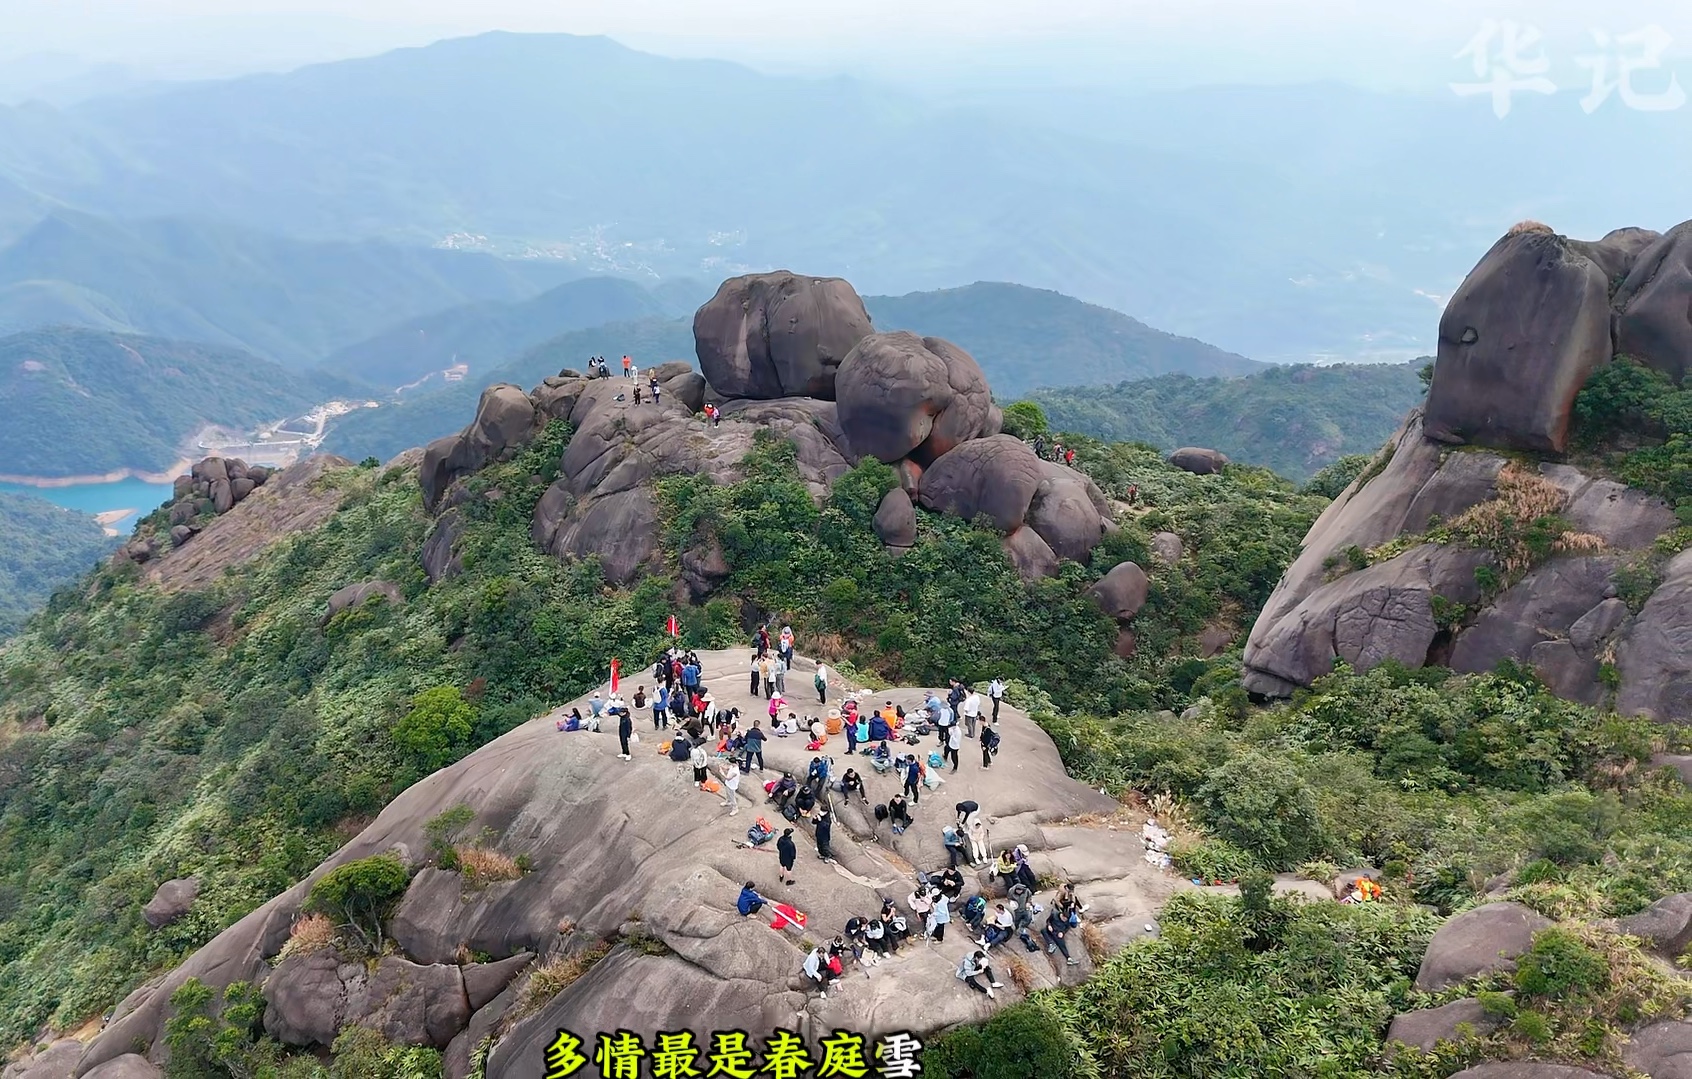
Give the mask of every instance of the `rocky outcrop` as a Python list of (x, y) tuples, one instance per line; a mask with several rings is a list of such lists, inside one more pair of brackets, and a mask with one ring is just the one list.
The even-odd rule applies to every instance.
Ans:
[(1625, 714), (1642, 714), (1661, 721), (1692, 722), (1692, 551), (1683, 551), (1668, 563), (1662, 581), (1621, 636), (1616, 662), (1621, 684), (1616, 707)]
[(451, 577), (462, 571), (462, 560), (456, 546), (462, 533), (459, 518), (456, 510), (447, 510), (437, 518), (421, 548), (420, 560), (429, 583), (434, 584)]
[(1624, 279), (1628, 276), (1643, 254), (1663, 237), (1654, 230), (1636, 227), (1626, 227), (1611, 231), (1598, 241), (1568, 240), (1570, 249), (1595, 263), (1603, 273), (1613, 292), (1619, 289)]
[(715, 296), (696, 312), (693, 325), (699, 364), (705, 380), (721, 397), (765, 399), (800, 396), (831, 400), (835, 398), (835, 374), (845, 357), (860, 340), (872, 332), (871, 320), (853, 286), (839, 278), (805, 277), (784, 271), (738, 277), (723, 282)]
[(854, 453), (894, 464), (907, 456), (925, 468), (966, 441), (997, 434), (1002, 421), (980, 368), (969, 354), (946, 340), (902, 331), (872, 334), (861, 339), (842, 362), (835, 382), (841, 427)]
[(1219, 474), (1229, 462), (1228, 458), (1218, 450), (1199, 447), (1184, 447), (1177, 450), (1169, 456), (1168, 463), (1175, 467), (1196, 475), (1208, 475)]
[[(173, 501), (167, 506), (168, 528), (167, 536), (173, 549), (182, 547), (203, 530), (213, 516), (227, 513), (266, 482), (272, 473), (270, 469), (235, 458), (208, 457), (193, 465), (189, 473), (176, 478), (173, 484)], [(120, 556), (134, 562), (145, 562), (156, 550), (120, 552)]]
[(1643, 1027), (1630, 1035), (1621, 1050), (1622, 1059), (1631, 1068), (1653, 1079), (1686, 1079), (1692, 1075), (1692, 1022), (1681, 1020), (1663, 1020)]
[(1442, 1006), (1399, 1014), (1392, 1020), (1387, 1033), (1388, 1041), (1410, 1046), (1425, 1052), (1433, 1052), (1440, 1042), (1459, 1041), (1465, 1036), (1485, 1036), (1502, 1025), (1502, 1018), (1488, 1013), (1477, 999), (1463, 999)]
[(344, 610), (358, 607), (375, 597), (395, 605), (403, 604), (403, 592), (397, 584), (388, 581), (374, 580), (344, 586), (329, 597), (323, 619), (325, 623)]
[[(1243, 683), (1256, 694), (1284, 695), (1328, 672), (1335, 657), (1387, 655), (1412, 667), (1435, 661), (1465, 672), (1489, 671), (1505, 658), (1532, 667), (1556, 694), (1593, 705), (1605, 702), (1611, 690), (1604, 664), (1613, 661), (1622, 681), (1617, 704), (1623, 711), (1692, 719), (1692, 715), (1692, 556), (1671, 560), (1656, 593), (1637, 617), (1616, 596), (1619, 568), (1652, 558), (1655, 542), (1677, 525), (1672, 510), (1663, 500), (1565, 464), (1510, 464), (1497, 452), (1445, 446), (1423, 435), (1421, 413), (1413, 411), (1395, 438), (1365, 473), (1321, 514), (1252, 627), (1244, 655)], [(1555, 552), (1495, 594), (1481, 594), (1473, 571), (1489, 558), (1455, 538), (1442, 546), (1420, 545), (1388, 559), (1368, 554), (1391, 542), (1419, 536), (1487, 502), (1507, 507), (1500, 485), (1553, 506), (1581, 542), (1564, 553)], [(1401, 595), (1405, 585), (1422, 593), (1410, 612), (1397, 605), (1375, 607), (1375, 600)], [(1445, 616), (1439, 625), (1432, 616), (1437, 595)], [(1386, 647), (1360, 648), (1363, 635)]]
[(1648, 948), (1669, 959), (1677, 958), (1692, 946), (1692, 893), (1679, 893), (1662, 898), (1644, 910), (1617, 920), (1615, 924), (1617, 931), (1640, 938)]
[[(919, 501), (924, 507), (968, 520), (982, 517), (1012, 540), (1013, 559), (1032, 568), (1048, 567), (1032, 575), (1043, 576), (1055, 569), (1057, 558), (1082, 559), (1114, 525), (1109, 507), (1098, 488), (1085, 475), (1067, 467), (1039, 459), (1025, 443), (1005, 434), (970, 441), (940, 458), (922, 474)], [(1016, 538), (1026, 527), (1040, 542)]]
[(420, 472), (425, 508), (434, 509), (450, 486), (458, 478), (480, 469), (525, 444), (533, 437), (537, 426), (537, 410), (527, 393), (515, 385), (499, 384), (483, 389), (474, 421), (460, 433), (435, 440), (425, 450)]
[(37, 1052), (22, 1057), (6, 1065), (0, 1073), (0, 1079), (71, 1079), (84, 1048), (81, 1042), (73, 1038), (64, 1038), (53, 1042)]
[(1572, 401), (1592, 371), (1611, 359), (1609, 281), (1602, 269), (1572, 249), (1566, 239), (1541, 226), (1515, 230), (1498, 241), (1470, 273), (1446, 307), (1440, 323), (1438, 351), (1425, 419), (1427, 435), (1439, 441), (1503, 448), (1560, 452), (1566, 448)]
[(1178, 534), (1171, 532), (1158, 532), (1152, 536), (1151, 548), (1153, 557), (1163, 564), (1172, 566), (1179, 563), (1183, 555), (1183, 542)]
[(153, 896), (143, 908), (143, 918), (151, 928), (157, 929), (176, 921), (188, 913), (200, 891), (200, 882), (195, 876), (167, 881), (160, 885)]
[(1416, 989), (1426, 992), (1439, 991), (1482, 973), (1493, 971), (1514, 971), (1514, 959), (1531, 946), (1534, 934), (1553, 925), (1549, 920), (1520, 904), (1505, 902), (1483, 905), (1453, 917), (1439, 927), (1431, 939), (1414, 983)]
[(909, 495), (901, 488), (896, 487), (883, 497), (873, 521), (874, 531), (883, 544), (891, 548), (907, 548), (914, 546), (916, 538), (916, 521), (914, 509)]
[(81, 1079), (162, 1079), (165, 1073), (142, 1056), (132, 1053), (115, 1058), (84, 1074)]
[(1125, 561), (1114, 567), (1089, 589), (1088, 593), (1106, 614), (1120, 621), (1132, 619), (1144, 605), (1149, 595), (1150, 580), (1144, 570), (1132, 561)]
[(266, 1032), (284, 1043), (297, 1046), (330, 1045), (344, 1026), (358, 1024), (377, 1030), (392, 1044), (444, 1047), (468, 1022), (471, 1013), (462, 970), (453, 964), (420, 965), (390, 954), (381, 958), (372, 970), (363, 963), (349, 963), (331, 948), (284, 959), (264, 982)]
[[(727, 817), (652, 747), (643, 744), (631, 762), (618, 761), (614, 737), (559, 731), (549, 715), (524, 724), (399, 794), (367, 828), (297, 885), (229, 928), (146, 992), (91, 1045), (78, 1066), (85, 1069), (137, 1050), (159, 1061), (169, 994), (191, 975), (218, 989), (239, 978), (261, 984), (267, 1032), (291, 1045), (324, 1045), (349, 1021), (371, 1025), (396, 1042), (444, 1046), (461, 1068), (475, 1042), (495, 1036), (489, 1078), (533, 1075), (532, 1042), (563, 1024), (577, 1030), (627, 1028), (643, 1035), (695, 1026), (699, 1014), (710, 1014), (713, 1029), (786, 1027), (923, 1032), (982, 1018), (1021, 995), (1006, 989), (995, 1002), (959, 990), (952, 975), (966, 942), (950, 933), (944, 945), (914, 948), (867, 979), (857, 975), (823, 1000), (789, 988), (802, 963), (799, 937), (734, 912), (735, 895), (748, 878), (775, 895), (773, 857), (738, 845), (753, 812)], [(1089, 919), (1114, 947), (1137, 935), (1181, 882), (1146, 865), (1136, 829), (1073, 823), (1118, 813), (1119, 804), (1067, 776), (1050, 737), (1008, 703), (1001, 708), (1000, 734), (1017, 753), (1007, 771), (964, 767), (932, 795), (944, 806), (971, 798), (982, 806), (993, 848), (1026, 844), (1038, 873), (1074, 880), (1091, 903)], [(532, 868), (518, 879), (472, 889), (455, 873), (426, 867), (417, 873), (388, 928), (398, 950), (371, 966), (345, 963), (332, 949), (277, 958), (314, 882), (338, 864), (390, 850), (414, 865), (426, 850), (425, 825), (445, 809), (462, 802), (475, 812), (474, 828), (510, 857), (525, 856)], [(933, 868), (946, 861), (938, 826), (871, 840), (875, 821), (858, 805), (840, 805), (833, 835), (834, 863), (802, 859), (798, 883), (779, 893), (807, 912), (813, 934), (838, 932), (847, 919), (911, 888), (911, 866)], [(636, 926), (659, 947), (619, 946), (583, 977), (521, 1022), (510, 1011), (527, 957), (556, 958)], [(744, 693), (747, 649), (703, 654), (705, 679), (721, 706), (751, 709), (763, 702)], [(1078, 968), (1028, 959), (1032, 986), (1074, 983), (1091, 967), (1082, 951)], [(766, 743), (770, 768), (802, 771), (810, 756), (796, 739)], [(898, 780), (865, 771), (872, 803), (898, 790)], [(876, 697), (915, 709), (927, 689), (880, 690)], [(461, 947), (500, 958), (488, 964), (453, 965)], [(742, 809), (761, 810), (761, 793), (743, 783)]]
[(1618, 353), (1634, 357), (1678, 381), (1692, 368), (1692, 222), (1685, 222), (1668, 231), (1638, 256), (1615, 296), (1615, 346)]

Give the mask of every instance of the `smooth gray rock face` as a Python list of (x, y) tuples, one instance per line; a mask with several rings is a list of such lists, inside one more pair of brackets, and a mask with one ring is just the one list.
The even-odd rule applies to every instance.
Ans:
[(1625, 602), (1619, 599), (1610, 598), (1603, 600), (1579, 618), (1569, 629), (1569, 642), (1577, 649), (1591, 651), (1609, 639), (1629, 618), (1630, 612)]
[(1622, 680), (1616, 706), (1622, 714), (1642, 714), (1662, 722), (1692, 722), (1692, 550), (1676, 555), (1667, 566), (1661, 583), (1620, 638), (1616, 663)]
[(1566, 447), (1573, 400), (1591, 371), (1610, 360), (1610, 314), (1608, 280), (1599, 266), (1569, 248), (1568, 240), (1547, 230), (1527, 229), (1503, 236), (1473, 269), (1447, 305), (1440, 322), (1438, 354), (1426, 408), (1426, 434), (1438, 441), (1561, 453)]
[(1144, 570), (1132, 561), (1124, 561), (1113, 568), (1089, 589), (1089, 594), (1105, 613), (1120, 621), (1131, 619), (1144, 605), (1148, 597), (1150, 580)]
[(910, 497), (903, 489), (895, 487), (882, 500), (873, 521), (874, 532), (884, 545), (897, 548), (908, 548), (915, 545), (916, 538), (916, 521), (914, 509)]
[(1053, 576), (1057, 572), (1059, 561), (1054, 551), (1033, 528), (1024, 526), (1004, 538), (1002, 545), (1013, 566), (1025, 581)]
[(1621, 1051), (1622, 1058), (1628, 1066), (1654, 1079), (1692, 1079), (1692, 1023), (1679, 1020), (1663, 1020), (1644, 1027), (1631, 1033)]
[(459, 434), (438, 439), (426, 446), (420, 472), (425, 508), (433, 510), (454, 481), (499, 459), (507, 452), (526, 444), (537, 430), (539, 417), (534, 404), (521, 388), (508, 384), (499, 384), (483, 389), (474, 421)]
[(1199, 447), (1182, 447), (1170, 455), (1167, 462), (1175, 467), (1197, 475), (1210, 475), (1220, 473), (1229, 462), (1226, 455), (1217, 450)]
[[(1473, 571), (1490, 560), (1489, 553), (1472, 549), (1424, 544), (1387, 561), (1348, 574), (1317, 588), (1264, 632), (1260, 619), (1247, 654), (1247, 665), (1285, 683), (1306, 685), (1332, 670), (1335, 657), (1362, 671), (1391, 659), (1411, 667), (1422, 666), (1439, 630), (1433, 612), (1434, 595), (1455, 603), (1471, 604), (1479, 597)], [(1247, 688), (1261, 693), (1260, 683), (1247, 679)]]
[(1677, 526), (1673, 509), (1662, 499), (1608, 479), (1596, 478), (1568, 465), (1545, 464), (1540, 467), (1541, 475), (1561, 488), (1569, 499), (1562, 514), (1574, 531), (1598, 535), (1610, 547), (1626, 550), (1647, 548), (1660, 536)]
[(780, 271), (725, 280), (714, 297), (697, 311), (693, 325), (697, 353), (704, 378), (721, 397), (765, 399), (800, 395), (832, 400), (835, 396), (835, 372), (857, 342), (873, 331), (870, 318), (852, 285), (839, 278), (816, 278)]
[(144, 1057), (131, 1053), (115, 1058), (84, 1074), (83, 1079), (162, 1079), (164, 1072)]
[(4, 1071), (0, 1073), (3, 1079), (71, 1079), (83, 1050), (82, 1043), (73, 1038), (63, 1038), (52, 1043), (42, 1050), (5, 1066)]
[(553, 485), (537, 504), (531, 535), (539, 547), (557, 556), (579, 560), (598, 555), (606, 580), (620, 584), (631, 582), (657, 553), (661, 523), (650, 490), (638, 486), (597, 498), (580, 513), (574, 513), (575, 501), (561, 482)]
[(1464, 999), (1438, 1007), (1403, 1013), (1393, 1018), (1387, 1033), (1388, 1042), (1398, 1042), (1431, 1053), (1441, 1041), (1459, 1041), (1459, 1027), (1466, 1026), (1476, 1036), (1485, 1036), (1502, 1024), (1502, 1018), (1487, 1013), (1478, 1000)]
[(1649, 947), (1666, 957), (1676, 958), (1692, 945), (1692, 893), (1679, 893), (1662, 898), (1645, 910), (1617, 920), (1617, 928), (1621, 932), (1642, 938)]
[(1167, 565), (1175, 565), (1179, 563), (1183, 555), (1183, 544), (1180, 536), (1171, 532), (1158, 532), (1152, 538), (1152, 551), (1155, 559)]
[(1616, 564), (1615, 558), (1600, 556), (1560, 557), (1530, 570), (1521, 580), (1494, 598), (1488, 607), (1457, 637), (1449, 665), (1457, 671), (1477, 673), (1493, 670), (1501, 660), (1525, 658), (1539, 642), (1568, 636), (1574, 623), (1601, 601)]
[(1598, 241), (1569, 240), (1569, 248), (1596, 264), (1613, 287), (1618, 288), (1637, 263), (1641, 255), (1661, 239), (1661, 234), (1651, 229), (1635, 227), (1626, 227), (1613, 230)]
[(345, 961), (332, 948), (285, 959), (264, 982), (265, 1030), (285, 1044), (330, 1046), (343, 1026), (355, 1024), (372, 1027), (394, 1044), (445, 1046), (469, 1022), (470, 1010), (462, 969), (450, 964), (420, 965), (393, 955), (383, 957), (371, 972), (363, 963)]
[(447, 510), (438, 517), (421, 549), (420, 559), (427, 578), (431, 584), (456, 575), (462, 570), (462, 560), (455, 547), (462, 533), (457, 510)]
[(161, 884), (152, 898), (143, 909), (143, 917), (149, 926), (156, 929), (178, 920), (188, 912), (200, 892), (200, 882), (195, 876), (167, 881)]
[(1530, 947), (1535, 933), (1550, 927), (1553, 923), (1526, 907), (1516, 903), (1490, 903), (1450, 918), (1437, 930), (1431, 940), (1414, 983), (1416, 989), (1429, 992), (1439, 991), (1484, 972), (1515, 969), (1515, 958)]
[(1633, 357), (1679, 381), (1692, 367), (1692, 220), (1676, 226), (1639, 254), (1614, 299), (1616, 351)]
[(893, 463), (908, 456), (925, 468), (966, 441), (997, 434), (1002, 418), (992, 404), (990, 391), (980, 367), (966, 351), (943, 339), (900, 332), (871, 334), (859, 341), (841, 364), (834, 385), (841, 427), (853, 453)]

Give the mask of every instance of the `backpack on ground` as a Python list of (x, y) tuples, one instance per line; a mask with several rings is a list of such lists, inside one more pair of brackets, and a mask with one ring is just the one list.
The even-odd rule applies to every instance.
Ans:
[(873, 812), (877, 822), (883, 822), (888, 820), (890, 815), (886, 803), (875, 804)]
[(944, 763), (944, 757), (939, 751), (931, 751), (927, 760), (928, 767), (937, 769), (943, 767)]

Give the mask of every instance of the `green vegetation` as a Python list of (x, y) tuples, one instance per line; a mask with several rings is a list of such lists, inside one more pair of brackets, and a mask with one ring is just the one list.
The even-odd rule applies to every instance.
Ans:
[(906, 330), (953, 341), (977, 359), (995, 393), (1007, 398), (1023, 395), (1037, 387), (1066, 386), (1168, 375), (1209, 376), (1241, 375), (1266, 369), (1265, 365), (1191, 338), (1165, 333), (1117, 311), (1083, 302), (1057, 292), (998, 282), (980, 282), (961, 288), (864, 298), (877, 331)]
[(1039, 390), (1031, 394), (1058, 431), (1076, 431), (1107, 440), (1139, 440), (1167, 451), (1195, 444), (1219, 449), (1233, 460), (1264, 466), (1293, 479), (1307, 478), (1348, 455), (1373, 454), (1426, 392), (1413, 365), (1342, 365), (1274, 367), (1238, 378), (1194, 378), (1178, 374), (1109, 386)]
[(0, 470), (17, 475), (48, 477), (102, 474), (123, 469), (164, 471), (179, 460), (186, 439), (208, 423), (244, 428), (289, 418), (332, 397), (365, 394), (358, 386), (327, 374), (295, 375), (252, 355), (225, 348), (59, 327), (0, 338), (0, 400), (5, 402), (0, 430)]
[(1628, 358), (1619, 356), (1616, 361), (1594, 371), (1576, 399), (1574, 410), (1574, 443), (1579, 449), (1597, 456), (1602, 464), (1629, 485), (1657, 494), (1674, 506), (1682, 524), (1692, 526), (1692, 388), (1676, 386), (1671, 379)]
[(338, 928), (350, 929), (371, 954), (381, 954), (384, 936), (383, 922), (389, 907), (403, 895), (409, 882), (409, 872), (396, 855), (374, 856), (345, 863), (328, 872), (314, 884), (308, 897), (307, 908), (314, 912), (326, 914), (338, 920)]
[(0, 639), (16, 631), (54, 590), (80, 577), (116, 544), (90, 515), (68, 510), (31, 495), (0, 493)]

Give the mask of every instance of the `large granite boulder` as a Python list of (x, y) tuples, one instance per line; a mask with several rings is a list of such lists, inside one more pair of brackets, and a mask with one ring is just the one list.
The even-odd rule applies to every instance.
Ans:
[(902, 488), (894, 487), (882, 500), (873, 521), (874, 532), (884, 545), (894, 548), (908, 548), (914, 546), (916, 539), (916, 521), (914, 509), (909, 495)]
[(144, 1057), (132, 1052), (115, 1058), (85, 1073), (81, 1079), (163, 1079), (164, 1072)]
[(266, 1032), (289, 1045), (330, 1045), (343, 1026), (357, 1024), (377, 1030), (392, 1044), (444, 1047), (469, 1022), (470, 1010), (463, 971), (454, 964), (421, 965), (394, 955), (383, 956), (371, 970), (363, 963), (347, 962), (333, 948), (285, 958), (264, 982)]
[(1615, 346), (1618, 353), (1632, 356), (1679, 381), (1692, 367), (1692, 220), (1676, 226), (1639, 255), (1615, 296)]
[(1149, 595), (1150, 579), (1143, 569), (1132, 561), (1124, 561), (1113, 568), (1089, 589), (1088, 593), (1106, 614), (1120, 621), (1132, 619), (1144, 605)]
[(1426, 407), (1425, 432), (1436, 441), (1560, 453), (1566, 448), (1570, 415), (1575, 396), (1595, 368), (1611, 360), (1609, 282), (1603, 270), (1569, 246), (1569, 241), (1542, 226), (1519, 226), (1498, 241), (1473, 269), (1447, 305), (1440, 322), (1437, 361)]
[(1636, 227), (1625, 227), (1613, 230), (1597, 241), (1569, 240), (1569, 247), (1575, 252), (1589, 259), (1599, 267), (1614, 291), (1618, 289), (1637, 263), (1642, 254), (1653, 246), (1663, 236), (1654, 230)]
[(189, 911), (200, 891), (200, 882), (195, 876), (166, 881), (158, 887), (154, 895), (143, 908), (143, 918), (150, 927), (156, 929), (177, 921)]
[(1466, 1029), (1469, 1036), (1484, 1037), (1502, 1024), (1502, 1018), (1488, 1013), (1478, 1000), (1470, 998), (1456, 1001), (1442, 1006), (1403, 1013), (1392, 1020), (1387, 1033), (1387, 1041), (1401, 1043), (1431, 1054), (1441, 1042), (1460, 1041)]
[(1027, 537), (1015, 540), (1007, 549), (1020, 569), (1039, 567), (1039, 572), (1023, 576), (1045, 576), (1055, 569), (1055, 558), (1083, 559), (1100, 542), (1107, 528), (1114, 528), (1110, 507), (1095, 484), (1079, 471), (1038, 458), (1022, 440), (1006, 435), (995, 435), (967, 442), (938, 459), (922, 475), (919, 500), (923, 507), (969, 520), (984, 516), (996, 530), (1014, 538), (1026, 527), (1038, 536), (1038, 545)]
[(1692, 946), (1692, 893), (1679, 893), (1662, 898), (1644, 910), (1617, 920), (1616, 928), (1620, 932), (1641, 938), (1649, 948), (1670, 959), (1676, 958)]
[(908, 456), (924, 467), (969, 440), (997, 434), (1002, 421), (979, 366), (967, 352), (944, 340), (900, 331), (871, 334), (861, 339), (842, 362), (834, 382), (841, 426), (853, 453), (893, 463)]
[[(1531, 570), (1516, 583), (1495, 598), (1457, 638), (1448, 664), (1455, 670), (1476, 673), (1493, 670), (1502, 660), (1529, 657), (1538, 644), (1568, 639), (1574, 624), (1603, 601), (1617, 560), (1603, 556), (1560, 557)], [(1588, 692), (1571, 695), (1595, 701), (1600, 689), (1594, 677)], [(1591, 655), (1593, 676), (1597, 670), (1597, 659)]]
[(1642, 714), (1663, 722), (1692, 722), (1692, 551), (1683, 551), (1668, 563), (1662, 581), (1621, 636), (1615, 661), (1622, 680), (1616, 708), (1624, 714)]
[(872, 331), (871, 320), (855, 290), (843, 279), (807, 277), (783, 271), (737, 277), (723, 282), (715, 296), (697, 311), (693, 324), (697, 355), (705, 380), (721, 397), (764, 399), (797, 396), (834, 400), (836, 371), (852, 348)]
[(1168, 463), (1175, 467), (1196, 475), (1211, 475), (1221, 473), (1229, 461), (1226, 455), (1214, 449), (1199, 447), (1184, 447), (1176, 450), (1168, 457)]
[(437, 518), (422, 546), (420, 553), (420, 560), (429, 583), (433, 584), (456, 575), (462, 571), (462, 559), (457, 547), (462, 531), (457, 510), (448, 509)]
[(0, 1076), (4, 1079), (71, 1079), (84, 1049), (83, 1043), (74, 1038), (64, 1038), (53, 1042), (39, 1051), (19, 1058), (6, 1065)]
[(483, 389), (474, 421), (459, 434), (437, 439), (426, 447), (420, 471), (425, 507), (433, 510), (454, 480), (482, 468), (528, 442), (537, 430), (539, 415), (527, 393), (515, 385), (499, 384)]
[(1514, 970), (1516, 957), (1529, 948), (1536, 933), (1551, 926), (1551, 922), (1525, 906), (1506, 902), (1483, 905), (1455, 916), (1444, 923), (1431, 939), (1414, 983), (1416, 989), (1426, 992), (1437, 992), (1482, 973)]

